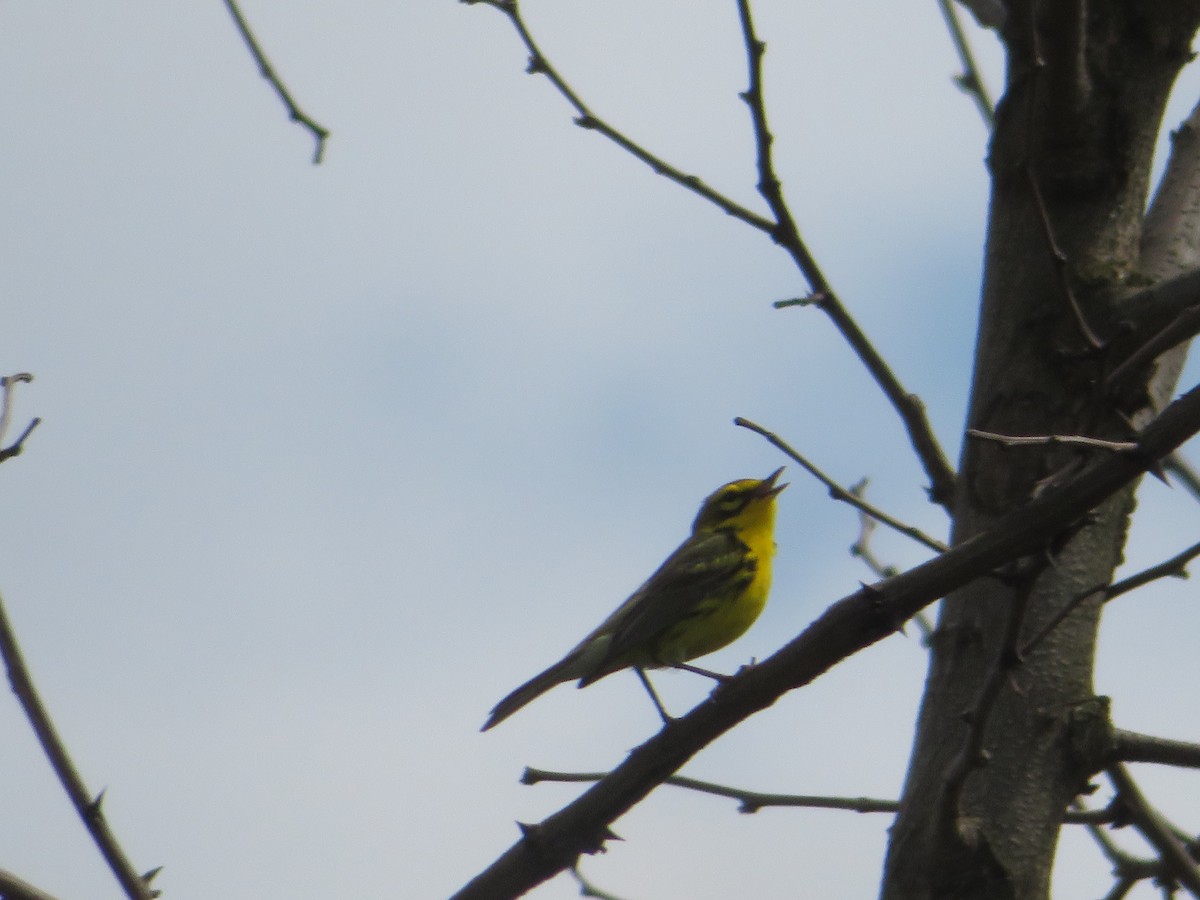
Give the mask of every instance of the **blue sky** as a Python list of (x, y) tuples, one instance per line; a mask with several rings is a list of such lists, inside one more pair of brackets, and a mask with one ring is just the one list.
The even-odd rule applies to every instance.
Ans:
[[(165, 866), (160, 885), (172, 899), (446, 895), (511, 844), (516, 827), (561, 807), (578, 789), (517, 784), (523, 765), (581, 771), (609, 767), (654, 731), (657, 719), (633, 677), (619, 674), (582, 692), (561, 687), (486, 736), (476, 731), (496, 699), (558, 657), (624, 598), (684, 536), (701, 497), (730, 478), (766, 474), (783, 461), (763, 440), (730, 424), (740, 414), (774, 429), (846, 484), (870, 474), (875, 501), (933, 533), (944, 534), (896, 419), (818, 311), (770, 307), (805, 288), (771, 242), (579, 129), (547, 82), (524, 74), (525, 54), (499, 13), (455, 4), (260, 2), (243, 7), (302, 106), (334, 132), (322, 167), (256, 72), (219, 3), (91, 7), (4, 6), (0, 59), (6, 129), (0, 195), (5, 311), (0, 369), (37, 375), (17, 396), (17, 422), (43, 417), (23, 456), (1, 466), (0, 587), (38, 681), (91, 786), (108, 788), (107, 813), (139, 867)], [(920, 394), (953, 457), (962, 423), (986, 201), (985, 132), (970, 101), (949, 82), (958, 67), (935, 7), (771, 2), (757, 6), (780, 170), (801, 228), (834, 285), (910, 388)], [(599, 114), (744, 204), (759, 210), (733, 3), (528, 0), (525, 13), (546, 51)], [(599, 885), (624, 897), (871, 896), (888, 824), (882, 817), (778, 809), (741, 817), (727, 801), (663, 789), (615, 826), (626, 840), (583, 867)], [(761, 790), (895, 796), (902, 777), (925, 664), (918, 642), (897, 636), (789, 697), (700, 755), (687, 773)], [(705, 664), (726, 669), (769, 654), (869, 574), (848, 555), (856, 518), (793, 469), (780, 513), (776, 592), (758, 626)], [(1195, 693), (1162, 702), (1162, 685), (1187, 678), (1196, 613), (1186, 583), (1170, 583), (1115, 607), (1102, 639), (1098, 690), (1114, 694), (1120, 724), (1194, 739)], [(0, 703), (0, 806), (23, 810), (0, 864), (65, 898), (118, 896), (12, 703)], [(1151, 483), (1131, 545), (1131, 566), (1155, 561), (1194, 540), (1192, 502)], [(1083, 840), (1064, 838), (1062, 897), (1103, 894), (1107, 867)], [(671, 672), (657, 679), (669, 706), (681, 711), (705, 696), (708, 684)], [(1195, 809), (1195, 785), (1147, 774), (1169, 811)], [(923, 559), (921, 550), (884, 534), (876, 549), (900, 566)], [(1000, 88), (1000, 57), (987, 34), (978, 38), (994, 91)], [(560, 878), (533, 896), (577, 897), (575, 884)], [(1197, 92), (1193, 72), (1171, 120), (1178, 121)]]

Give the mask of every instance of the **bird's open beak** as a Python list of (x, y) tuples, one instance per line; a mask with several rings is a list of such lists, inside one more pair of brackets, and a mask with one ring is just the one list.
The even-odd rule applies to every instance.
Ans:
[(782, 490), (788, 486), (788, 483), (776, 485), (776, 481), (784, 470), (785, 467), (780, 467), (763, 480), (756, 492), (757, 496), (762, 497), (772, 497), (779, 494)]

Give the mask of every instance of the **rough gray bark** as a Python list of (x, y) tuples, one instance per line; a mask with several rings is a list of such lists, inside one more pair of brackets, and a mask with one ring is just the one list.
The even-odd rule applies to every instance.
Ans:
[[(1174, 181), (1166, 180), (1148, 220), (1145, 212), (1151, 158), (1168, 92), (1189, 51), (1200, 17), (1200, 4), (1181, 0), (1057, 2), (1010, 3), (1004, 34), (1009, 72), (988, 160), (993, 181), (980, 326), (968, 423), (971, 428), (1011, 435), (1082, 435), (1123, 441), (1173, 389), (1181, 354), (1178, 350), (1113, 393), (1104, 381), (1134, 340), (1118, 320), (1117, 301), (1139, 287), (1197, 266), (1195, 172), (1181, 155)], [(1092, 695), (1092, 665), (1101, 604), (1099, 594), (1083, 603), (1021, 661), (1012, 652), (1074, 596), (1107, 582), (1120, 559), (1134, 494), (1131, 487), (1101, 505), (1087, 522), (997, 578), (979, 580), (947, 597), (938, 623), (910, 769), (890, 844), (881, 895), (888, 899), (1046, 898), (1062, 814), (1096, 769), (1091, 737), (1106, 724), (1106, 707)], [(1099, 451), (1062, 446), (1013, 447), (976, 439), (965, 443), (954, 507), (954, 543), (970, 539)]]

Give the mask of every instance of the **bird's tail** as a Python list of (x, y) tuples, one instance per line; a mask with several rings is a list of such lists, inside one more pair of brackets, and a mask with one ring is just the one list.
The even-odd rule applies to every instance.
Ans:
[(481, 731), (487, 731), (544, 693), (557, 685), (580, 677), (578, 656), (573, 653), (517, 688), (499, 702), (492, 710), (486, 723), (482, 726)]

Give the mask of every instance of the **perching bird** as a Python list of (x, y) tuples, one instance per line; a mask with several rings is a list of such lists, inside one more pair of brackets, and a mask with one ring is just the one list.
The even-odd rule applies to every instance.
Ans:
[(716, 651), (737, 639), (752, 625), (764, 607), (770, 586), (776, 497), (787, 484), (775, 485), (782, 467), (764, 479), (740, 479), (720, 487), (703, 502), (690, 535), (639, 589), (560, 661), (509, 694), (496, 705), (482, 729), (486, 731), (556, 685), (577, 679), (581, 688), (625, 667), (632, 667), (643, 681), (665, 722), (669, 719), (644, 673), (644, 668), (675, 667), (719, 678), (715, 673), (687, 665), (688, 661)]

